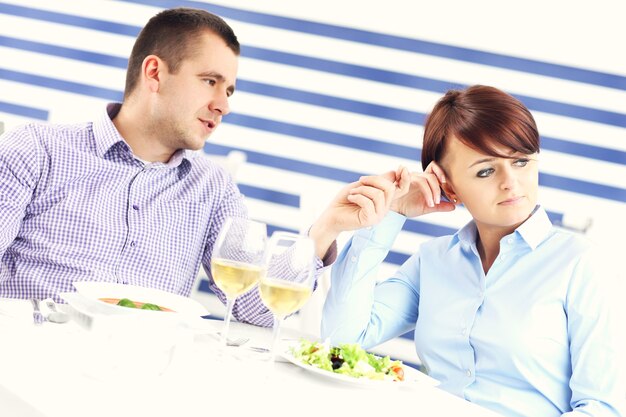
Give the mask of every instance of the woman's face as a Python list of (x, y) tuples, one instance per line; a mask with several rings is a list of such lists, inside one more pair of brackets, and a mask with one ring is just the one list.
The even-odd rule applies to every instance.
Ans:
[(458, 203), (463, 203), (471, 214), (480, 230), (493, 229), (502, 229), (504, 233), (509, 233), (526, 220), (535, 208), (537, 200), (538, 180), (537, 154), (521, 154), (507, 148), (495, 149), (503, 154), (510, 154), (510, 158), (495, 157), (481, 153), (465, 145), (455, 137), (450, 137), (441, 164), (446, 173), (448, 185), (446, 189), (448, 196), (456, 198)]

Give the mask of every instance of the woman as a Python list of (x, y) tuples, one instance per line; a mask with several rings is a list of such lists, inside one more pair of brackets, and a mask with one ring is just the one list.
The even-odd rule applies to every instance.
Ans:
[[(422, 156), (423, 174), (410, 174), (404, 169), (382, 176), (361, 178), (360, 183), (346, 190), (344, 204), (390, 210), (378, 226), (357, 231), (333, 266), (331, 287), (323, 312), (322, 335), (333, 343), (357, 342), (368, 348), (414, 329), (416, 350), (431, 376), (441, 381), (441, 388), (507, 416), (619, 416), (626, 391), (623, 382), (623, 342), (619, 334), (615, 276), (603, 272), (586, 239), (581, 236), (553, 228), (544, 209), (537, 204), (539, 136), (533, 117), (521, 102), (500, 90), (485, 86), (475, 86), (459, 91), (450, 91), (436, 104), (425, 125)], [(406, 218), (437, 211), (450, 211), (462, 203), (474, 219), (455, 234), (429, 240), (388, 279), (376, 284), (376, 269), (384, 259)], [(393, 180), (400, 186), (392, 192), (388, 189)]]

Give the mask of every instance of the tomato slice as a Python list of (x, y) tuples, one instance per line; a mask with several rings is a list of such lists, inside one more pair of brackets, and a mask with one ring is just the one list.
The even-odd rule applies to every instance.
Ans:
[(393, 366), (391, 369), (391, 371), (395, 373), (399, 381), (403, 381), (404, 379), (404, 371), (402, 367), (400, 366)]

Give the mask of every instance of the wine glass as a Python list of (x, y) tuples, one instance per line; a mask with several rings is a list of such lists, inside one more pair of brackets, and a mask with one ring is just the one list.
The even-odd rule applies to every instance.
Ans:
[(221, 345), (226, 346), (228, 333), (234, 304), (237, 297), (251, 289), (266, 272), (265, 254), (267, 239), (267, 229), (264, 223), (242, 218), (232, 218), (227, 218), (218, 236), (213, 250), (211, 262), (211, 271), (213, 279), (218, 288), (223, 291), (226, 297), (226, 315), (224, 321), (224, 328), (221, 334)]
[(261, 278), (259, 285), (260, 296), (263, 302), (273, 314), (274, 321), (270, 362), (274, 361), (282, 321), (289, 315), (300, 309), (308, 300), (312, 293), (314, 284), (315, 254), (315, 246), (313, 240), (307, 236), (284, 232), (275, 232), (269, 241), (266, 253), (267, 274)]

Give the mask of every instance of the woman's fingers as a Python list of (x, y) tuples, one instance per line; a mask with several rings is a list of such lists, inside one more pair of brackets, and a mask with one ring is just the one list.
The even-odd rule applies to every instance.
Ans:
[[(365, 176), (361, 177), (359, 181), (362, 185), (371, 189), (370, 191), (373, 196), (382, 196), (384, 206), (388, 206), (393, 198), (396, 189), (395, 182), (395, 172), (391, 171), (393, 172), (382, 175), (376, 176)], [(383, 194), (381, 195), (376, 191), (373, 190), (380, 190)], [(390, 180), (392, 174), (393, 176), (393, 180)]]
[(400, 166), (396, 172), (396, 196), (403, 196), (409, 191), (411, 183), (411, 175), (407, 167)]
[(374, 212), (379, 213), (385, 211), (387, 206), (387, 200), (385, 192), (382, 190), (374, 187), (368, 186), (361, 186), (350, 190), (350, 195), (355, 195), (362, 196), (372, 202), (371, 206)]
[(446, 178), (445, 173), (441, 167), (434, 161), (432, 161), (427, 167), (424, 171), (424, 173), (433, 173), (437, 178), (440, 183), (446, 183)]

